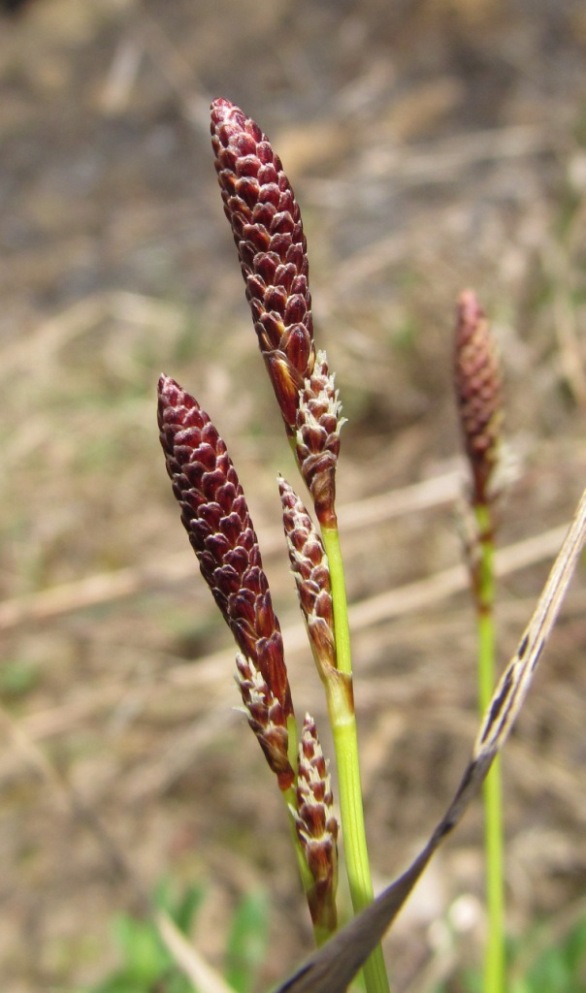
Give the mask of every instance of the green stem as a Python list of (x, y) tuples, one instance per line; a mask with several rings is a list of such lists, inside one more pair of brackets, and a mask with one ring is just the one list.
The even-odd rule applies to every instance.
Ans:
[[(503, 852), (502, 791), (500, 761), (497, 756), (484, 784), (483, 793), (485, 820), (485, 862), (488, 929), (484, 970), (484, 993), (505, 993), (505, 917)], [(490, 510), (486, 505), (477, 505), (475, 509), (479, 537), (480, 557), (476, 587), (479, 652), (478, 656), (479, 702), (480, 714), (484, 713), (491, 699), (495, 684), (494, 605), (494, 543)]]
[[(367, 847), (360, 776), (357, 731), (353, 700), (351, 650), (344, 573), (338, 530), (334, 528), (322, 528), (322, 536), (328, 560), (334, 613), (334, 627), (337, 667), (325, 681), (329, 717), (332, 729), (337, 767), (340, 808), (347, 872), (353, 909), (357, 913), (372, 902), (374, 894)], [(367, 993), (389, 993), (389, 985), (382, 950), (379, 945), (366, 962), (363, 969)]]
[(336, 665), (339, 672), (352, 676), (351, 648), (344, 569), (338, 528), (323, 528), (322, 537), (328, 561), (334, 614), (334, 631), (336, 647)]

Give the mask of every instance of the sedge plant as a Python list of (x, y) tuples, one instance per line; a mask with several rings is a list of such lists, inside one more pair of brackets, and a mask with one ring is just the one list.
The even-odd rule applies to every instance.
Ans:
[[(454, 363), (455, 391), (464, 447), (470, 469), (471, 483), (468, 496), (472, 517), (472, 540), (467, 552), (476, 617), (478, 648), (478, 701), (481, 716), (489, 705), (496, 681), (494, 600), (495, 594), (494, 558), (496, 523), (495, 507), (499, 494), (499, 463), (503, 412), (500, 364), (489, 322), (473, 291), (464, 291), (458, 300), (455, 334)], [(487, 929), (484, 969), (483, 993), (505, 993), (505, 948), (502, 793), (500, 757), (497, 757), (483, 784)]]
[[(315, 347), (307, 251), (299, 206), (281, 162), (269, 140), (254, 121), (226, 99), (216, 99), (211, 108), (212, 147), (224, 210), (235, 242), (259, 346), (300, 476), (310, 495), (311, 509), (307, 508), (289, 481), (278, 479), (286, 543), (313, 659), (325, 691), (339, 786), (339, 822), (335, 809), (328, 765), (313, 718), (308, 714), (299, 726), (287, 672), (283, 642), (248, 505), (235, 468), (216, 426), (194, 397), (169, 376), (160, 376), (157, 420), (167, 468), (183, 522), (203, 576), (236, 642), (236, 678), (247, 720), (260, 745), (283, 799), (302, 884), (313, 926), (317, 950), (274, 993), (343, 993), (362, 968), (365, 993), (388, 993), (390, 987), (379, 942), (442, 841), (459, 822), (512, 728), (582, 548), (586, 523), (585, 495), (533, 617), (493, 694), (491, 677), (485, 674), (487, 705), (473, 752), (454, 797), (419, 855), (402, 875), (374, 900), (363, 812), (347, 602), (336, 510), (336, 473), (344, 418), (336, 385), (324, 351)], [(345, 867), (355, 916), (342, 928), (337, 927), (338, 835), (344, 838)], [(485, 541), (487, 561), (478, 592), (492, 604), (490, 557), (493, 545)], [(480, 500), (477, 513), (481, 536), (489, 532)], [(462, 323), (474, 306), (464, 299)], [(491, 636), (489, 624), (484, 643), (487, 654)]]
[[(285, 533), (311, 649), (324, 688), (335, 749), (348, 881), (354, 911), (359, 912), (374, 899), (365, 831), (353, 697), (352, 668), (344, 574), (336, 512), (336, 471), (343, 420), (337, 389), (324, 352), (315, 349), (306, 243), (299, 207), (280, 160), (258, 125), (228, 101), (220, 98), (212, 104), (211, 127), (215, 164), (225, 211), (235, 241), (260, 350), (271, 381), (290, 446), (313, 503), (314, 520), (288, 481), (279, 481)], [(235, 470), (217, 430), (195, 399), (168, 377), (161, 377), (159, 388), (159, 427), (167, 468), (200, 569), (238, 645), (237, 678), (248, 719), (280, 787), (288, 811), (302, 884), (307, 898), (318, 945), (336, 931), (337, 839), (338, 827), (327, 768), (313, 719), (308, 715), (299, 734), (286, 670), (282, 640), (248, 507)], [(381, 950), (376, 948), (364, 966), (367, 993), (386, 993), (389, 987)]]

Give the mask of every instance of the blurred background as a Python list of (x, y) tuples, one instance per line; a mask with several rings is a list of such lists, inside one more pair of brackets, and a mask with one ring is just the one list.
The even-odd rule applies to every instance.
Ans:
[[(11, 993), (88, 988), (116, 966), (112, 917), (135, 906), (137, 882), (149, 892), (164, 878), (179, 888), (205, 886), (205, 908), (196, 933), (198, 948), (221, 969), (227, 919), (244, 894), (264, 889), (269, 903), (271, 948), (258, 983), (265, 990), (307, 953), (311, 940), (278, 791), (238, 707), (231, 638), (218, 620), (179, 522), (156, 436), (155, 387), (161, 370), (177, 378), (210, 411), (236, 462), (253, 514), (284, 634), (296, 711), (311, 709), (326, 738), (321, 688), (306, 649), (280, 527), (276, 472), (298, 481), (257, 349), (232, 240), (222, 212), (209, 143), (208, 102), (220, 94), (243, 107), (272, 138), (301, 204), (308, 239), (317, 336), (335, 370), (346, 414), (339, 479), (340, 517), (353, 615), (356, 690), (370, 846), (377, 887), (391, 880), (422, 845), (455, 789), (475, 736), (475, 636), (457, 516), (466, 481), (451, 387), (453, 312), (459, 290), (473, 285), (491, 316), (506, 373), (508, 496), (501, 513), (498, 636), (501, 665), (515, 648), (586, 479), (586, 226), (586, 10), (579, 0), (72, 0), (37, 0), (0, 19), (0, 335), (1, 529), (0, 974)], [(505, 759), (508, 922), (512, 937), (560, 940), (586, 915), (585, 585), (583, 574), (575, 581)], [(482, 959), (481, 805), (476, 804), (422, 881), (386, 945), (395, 991), (461, 990), (457, 971)], [(110, 842), (96, 839), (97, 822), (107, 826)]]

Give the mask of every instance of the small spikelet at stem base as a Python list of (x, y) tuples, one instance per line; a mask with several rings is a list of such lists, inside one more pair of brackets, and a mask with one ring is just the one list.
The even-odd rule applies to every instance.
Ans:
[(333, 811), (333, 799), (327, 764), (320, 745), (315, 724), (312, 717), (306, 714), (299, 749), (297, 788), (297, 811), (292, 811), (297, 831), (314, 883), (312, 891), (307, 895), (314, 925), (330, 932), (336, 930), (337, 918), (335, 899), (337, 884), (338, 863), (337, 840), (339, 828), (337, 819)]
[(285, 724), (293, 709), (284, 658), (282, 637), (278, 620), (274, 612), (267, 579), (263, 569), (259, 546), (243, 491), (225, 445), (209, 417), (194, 398), (169, 377), (160, 376), (158, 418), (161, 442), (174, 494), (181, 508), (181, 518), (199, 562), (201, 572), (242, 653), (254, 662), (283, 711)]
[(306, 244), (299, 207), (290, 183), (268, 138), (254, 121), (228, 100), (219, 97), (211, 104), (211, 130), (216, 169), (225, 211), (236, 245), (256, 332), (288, 434), (294, 435), (298, 393), (305, 379), (313, 372), (315, 354)]
[(285, 534), (287, 541), (290, 561), (297, 587), (300, 604), (306, 623), (314, 658), (321, 678), (327, 680), (336, 664), (333, 609), (328, 562), (322, 540), (302, 502), (287, 481), (280, 477), (279, 484)]
[(295, 773), (290, 763), (288, 753), (289, 737), (286, 719), (282, 706), (270, 689), (261, 673), (250, 660), (238, 653), (236, 660), (237, 669), (236, 680), (239, 687), (249, 724), (258, 740), (272, 771), (276, 774), (280, 788), (285, 791), (291, 787), (295, 778)]
[(329, 372), (325, 351), (319, 351), (312, 375), (305, 380), (300, 396), (296, 420), (295, 446), (296, 456), (302, 476), (313, 497), (316, 514), (322, 527), (336, 527), (335, 500), (335, 476), (340, 447), (340, 432), (345, 420), (342, 416), (338, 392), (335, 387), (334, 375)]
[(497, 466), (501, 436), (502, 412), (502, 389), (500, 369), (496, 346), (486, 316), (473, 291), (467, 290), (461, 293), (458, 302), (455, 335), (454, 368), (455, 391), (464, 443), (472, 474), (473, 482), (472, 505), (479, 506), (489, 504), (496, 494), (491, 488)]

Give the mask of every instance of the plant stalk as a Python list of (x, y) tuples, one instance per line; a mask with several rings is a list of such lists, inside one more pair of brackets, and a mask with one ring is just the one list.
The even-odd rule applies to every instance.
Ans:
[[(340, 809), (347, 873), (354, 912), (358, 913), (373, 901), (374, 895), (366, 838), (359, 761), (357, 730), (353, 698), (351, 649), (344, 572), (338, 528), (322, 528), (322, 538), (328, 559), (333, 603), (337, 668), (324, 680), (330, 721), (332, 729), (338, 775)], [(381, 947), (379, 945), (365, 963), (363, 970), (367, 993), (389, 993), (389, 983)]]
[[(485, 869), (487, 916), (488, 921), (484, 968), (484, 993), (505, 993), (505, 918), (502, 802), (501, 759), (497, 756), (483, 786), (485, 850)], [(480, 558), (478, 566), (476, 590), (478, 641), (478, 693), (480, 714), (484, 713), (491, 700), (495, 684), (494, 567), (494, 542), (490, 509), (486, 504), (474, 507), (478, 529)]]

